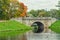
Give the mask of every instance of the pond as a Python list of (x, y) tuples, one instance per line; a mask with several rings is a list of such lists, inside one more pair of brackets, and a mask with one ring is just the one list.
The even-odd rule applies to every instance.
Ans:
[(27, 33), (27, 40), (60, 40), (60, 34), (52, 33)]
[[(7, 36), (9, 37), (3, 37), (5, 38), (0, 37), (0, 40), (26, 40), (25, 38), (28, 38), (26, 39), (29, 40), (60, 40), (60, 34), (52, 33), (37, 33), (29, 32), (27, 33), (26, 34), (24, 38), (24, 36), (20, 35), (18, 35), (13, 37)], [(23, 37), (23, 39), (21, 38)]]

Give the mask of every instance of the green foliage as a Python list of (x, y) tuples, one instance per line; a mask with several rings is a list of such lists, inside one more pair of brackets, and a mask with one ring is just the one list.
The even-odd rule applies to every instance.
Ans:
[(51, 17), (57, 17), (57, 13), (59, 12), (56, 11), (59, 11), (55, 9), (51, 9), (50, 12), (49, 12)]
[(14, 36), (22, 34), (32, 29), (32, 28), (24, 24), (18, 22), (14, 20), (8, 20), (10, 21), (0, 22), (0, 37), (10, 36)]
[(57, 33), (60, 33), (60, 20), (57, 20), (56, 22), (52, 24), (49, 28), (53, 31)]
[[(16, 1), (14, 2), (10, 0), (0, 0), (0, 20), (5, 19), (3, 20), (8, 19), (9, 19), (13, 17), (19, 17), (20, 15), (21, 12), (22, 14), (23, 8), (20, 6), (19, 2)], [(22, 10), (22, 11), (17, 10), (20, 9)]]
[(9, 7), (8, 8), (9, 4), (9, 0), (0, 0), (0, 19), (5, 19), (6, 16), (7, 18), (6, 14)]
[(60, 1), (58, 1), (58, 3), (57, 7), (59, 7), (58, 11), (57, 9), (52, 9), (48, 11), (43, 9), (39, 10), (32, 10), (27, 13), (29, 15), (27, 16), (38, 17), (53, 17), (59, 19), (60, 19)]
[(34, 17), (51, 17), (55, 18), (60, 19), (60, 10), (54, 9), (49, 10), (51, 11), (47, 11), (43, 9), (41, 10), (32, 10), (27, 13), (29, 15), (27, 16)]
[(26, 14), (32, 14), (32, 17), (37, 17), (38, 15), (38, 11), (34, 10), (32, 10)]
[(49, 12), (43, 9), (41, 10), (40, 11), (38, 16), (41, 17), (49, 17), (50, 14), (48, 13)]
[(60, 10), (55, 9), (51, 9), (49, 12), (50, 16), (56, 18), (60, 19)]
[(49, 11), (47, 11), (43, 9), (41, 10), (32, 10), (27, 13), (27, 14), (31, 14), (33, 18), (34, 17), (49, 17), (50, 16), (48, 12)]

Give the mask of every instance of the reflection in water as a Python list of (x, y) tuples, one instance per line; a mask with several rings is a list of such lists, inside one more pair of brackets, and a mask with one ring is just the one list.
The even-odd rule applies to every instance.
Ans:
[(0, 40), (22, 40), (23, 35), (22, 37), (22, 35), (18, 35), (16, 36), (12, 36), (4, 37), (0, 37)]
[[(27, 40), (60, 40), (60, 34), (52, 33), (34, 33), (31, 32), (26, 34), (27, 36)], [(22, 40), (22, 37), (24, 36), (20, 35), (16, 35), (18, 36), (10, 37), (3, 37), (5, 38), (1, 37), (0, 36), (0, 40)]]
[(57, 34), (57, 36), (56, 34), (57, 40), (60, 40), (60, 34)]
[(27, 33), (27, 39), (30, 40), (60, 40), (60, 34), (50, 33)]

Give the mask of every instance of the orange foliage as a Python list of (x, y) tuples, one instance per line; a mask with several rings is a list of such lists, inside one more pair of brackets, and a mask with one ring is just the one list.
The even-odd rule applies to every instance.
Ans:
[[(21, 2), (19, 2), (20, 6), (22, 7), (23, 11), (20, 15), (21, 17), (25, 17), (26, 15), (27, 10), (27, 6), (23, 5), (25, 4)], [(18, 2), (18, 0), (9, 0), (12, 2)], [(19, 8), (18, 11), (21, 11)]]
[(22, 3), (20, 2), (21, 7), (22, 5), (23, 11), (20, 15), (21, 17), (25, 17), (26, 15), (27, 10), (27, 6), (26, 6)]

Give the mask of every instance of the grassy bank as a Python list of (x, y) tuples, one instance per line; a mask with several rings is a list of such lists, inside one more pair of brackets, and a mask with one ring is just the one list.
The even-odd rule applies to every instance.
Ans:
[(32, 28), (24, 24), (18, 22), (14, 20), (8, 20), (10, 21), (0, 22), (0, 37), (7, 36), (15, 36), (19, 34), (22, 34), (32, 29)]
[(60, 20), (58, 20), (52, 24), (49, 28), (53, 31), (57, 33), (60, 33)]

